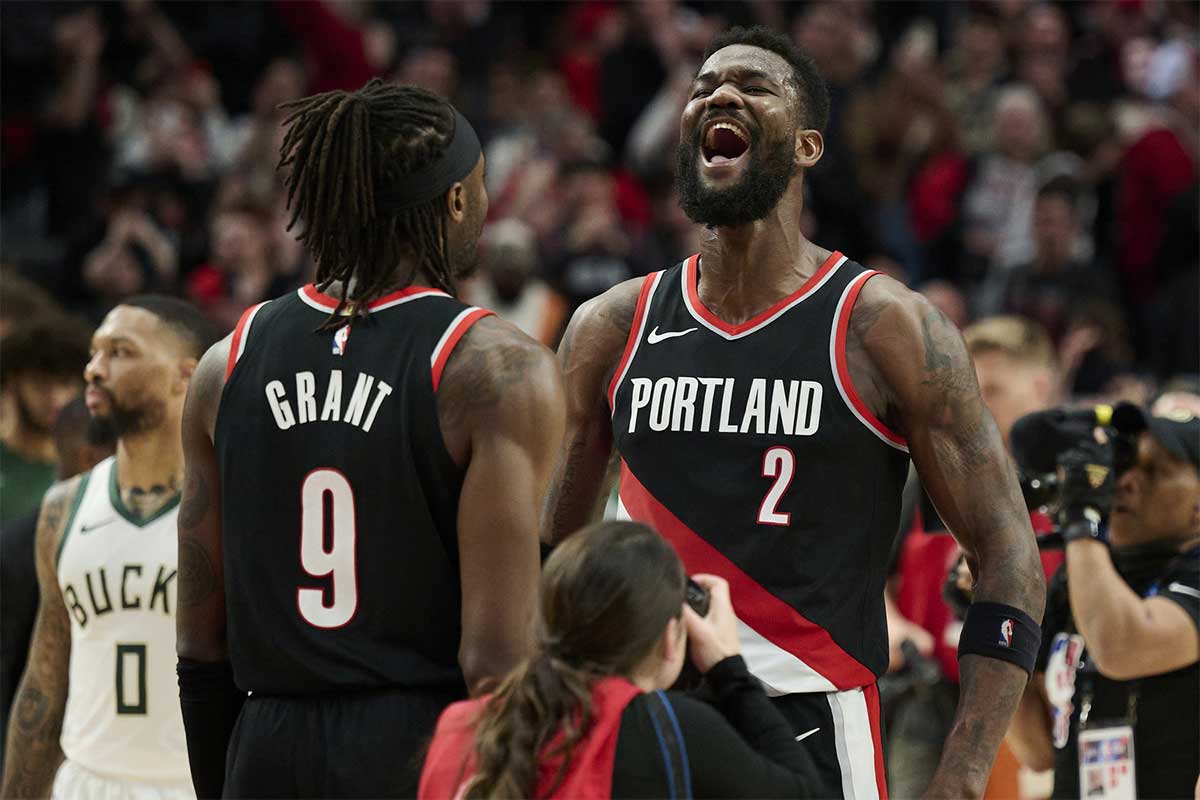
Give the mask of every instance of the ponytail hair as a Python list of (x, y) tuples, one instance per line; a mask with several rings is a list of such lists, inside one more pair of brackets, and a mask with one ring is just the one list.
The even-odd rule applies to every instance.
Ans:
[(592, 688), (604, 676), (629, 674), (655, 648), (668, 621), (681, 615), (686, 576), (676, 553), (664, 539), (645, 525), (629, 522), (603, 522), (585, 528), (565, 540), (548, 558), (542, 575), (534, 654), (506, 679), (490, 699), (476, 723), (476, 770), (465, 791), (466, 799), (532, 797), (537, 787), (539, 761), (563, 756), (550, 793), (563, 782), (575, 747), (587, 734), (593, 721)]
[[(387, 84), (375, 77), (357, 92), (335, 90), (283, 104), (285, 133), (278, 168), (285, 171), (288, 204), (292, 212), (288, 228), (301, 224), (300, 238), (317, 265), (316, 284), (322, 291), (336, 281), (342, 283), (338, 305), (321, 329), (341, 327), (343, 310), (349, 310), (352, 319), (366, 318), (367, 304), (399, 285), (407, 286), (422, 269), (437, 287), (453, 295), (453, 275), (447, 231), (447, 211), (444, 197), (437, 197), (397, 212), (387, 210), (380, 194), (410, 174), (443, 155), (454, 133), (454, 108), (441, 96), (418, 87)], [(408, 273), (396, 274), (400, 264), (408, 263)]]

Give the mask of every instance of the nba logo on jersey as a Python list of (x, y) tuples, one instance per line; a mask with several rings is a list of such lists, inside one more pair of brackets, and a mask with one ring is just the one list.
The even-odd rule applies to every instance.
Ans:
[(1014, 623), (1012, 619), (1005, 619), (1000, 628), (1001, 640), (997, 643), (1011, 648), (1012, 644), (1012, 638)]
[(346, 324), (335, 333), (332, 348), (332, 354), (340, 356), (344, 355), (351, 328), (351, 324)]

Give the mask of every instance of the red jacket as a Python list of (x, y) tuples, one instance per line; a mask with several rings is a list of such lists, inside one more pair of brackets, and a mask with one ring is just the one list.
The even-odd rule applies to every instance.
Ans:
[[(589, 800), (610, 797), (616, 746), (622, 715), (629, 702), (642, 692), (639, 688), (621, 676), (601, 679), (593, 688), (593, 722), (588, 732), (576, 746), (565, 777), (551, 795), (550, 791), (562, 761), (562, 756), (540, 760), (534, 797), (539, 799), (566, 798)], [(467, 783), (475, 772), (475, 723), (486, 702), (490, 700), (490, 696), (451, 704), (441, 715), (423, 768), (418, 791), (418, 800), (460, 800)], [(554, 749), (557, 739), (547, 749)]]

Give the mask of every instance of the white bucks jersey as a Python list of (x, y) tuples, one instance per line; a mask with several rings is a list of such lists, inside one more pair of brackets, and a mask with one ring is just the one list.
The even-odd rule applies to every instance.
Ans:
[(125, 507), (118, 491), (115, 458), (106, 459), (84, 476), (57, 553), (57, 576), (72, 625), (68, 697), (60, 741), (66, 758), (95, 773), (117, 779), (162, 784), (190, 783), (176, 675), (175, 626), (177, 578), (177, 498), (149, 518), (142, 519)]

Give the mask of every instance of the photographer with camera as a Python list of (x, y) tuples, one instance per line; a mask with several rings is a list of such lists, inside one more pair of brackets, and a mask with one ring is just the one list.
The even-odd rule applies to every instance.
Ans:
[[(809, 754), (743, 662), (727, 582), (715, 576), (697, 575), (689, 582), (671, 545), (647, 526), (626, 521), (592, 524), (564, 540), (547, 559), (542, 573), (534, 655), (507, 677), (494, 694), (449, 706), (440, 718), (423, 768), (419, 798), (795, 797), (808, 796), (817, 776)], [(711, 689), (716, 707), (665, 688), (674, 684), (688, 655)]]
[[(1009, 741), (1025, 764), (1036, 769), (1055, 768), (1053, 797), (1148, 798), (1193, 796), (1200, 768), (1200, 634), (1200, 420), (1185, 412), (1157, 418), (1132, 405), (1120, 405), (1111, 413), (1112, 437), (1091, 433), (1097, 422), (1109, 422), (1103, 410), (1083, 428), (1088, 434), (1056, 455), (1059, 520), (1067, 561), (1050, 585), (1037, 669), (1010, 728)], [(1076, 412), (1044, 412), (1021, 421), (1014, 429), (1014, 450), (1021, 439), (1054, 443), (1054, 433), (1077, 424)]]

